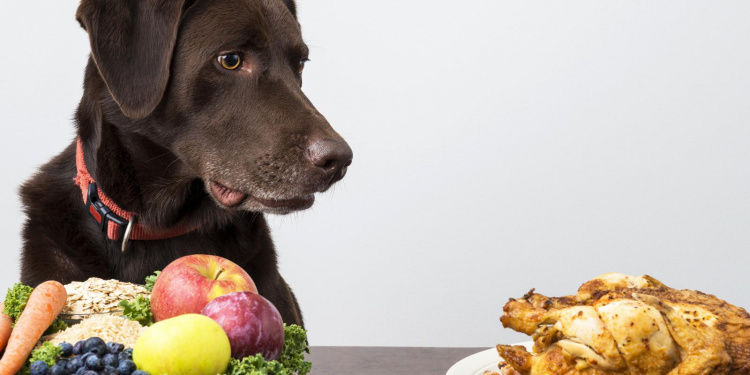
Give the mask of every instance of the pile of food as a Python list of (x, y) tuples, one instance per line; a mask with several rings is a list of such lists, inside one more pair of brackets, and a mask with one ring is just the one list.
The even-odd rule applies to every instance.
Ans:
[(311, 363), (304, 359), (308, 351), (306, 331), (298, 326), (284, 324), (276, 307), (259, 294), (253, 280), (242, 268), (226, 259), (210, 255), (192, 255), (175, 260), (162, 271), (146, 278), (145, 286), (95, 278), (63, 285), (55, 281), (47, 281), (34, 288), (19, 283), (10, 288), (0, 309), (0, 375), (92, 375), (96, 374), (142, 375), (153, 374), (305, 375), (311, 371)]
[(84, 319), (78, 324), (73, 325), (63, 331), (42, 337), (42, 339), (56, 345), (66, 342), (73, 343), (93, 337), (97, 337), (109, 342), (115, 342), (123, 344), (126, 348), (132, 348), (138, 338), (146, 328), (138, 322), (127, 319), (123, 319), (122, 316), (106, 315), (93, 315)]
[(626, 375), (750, 375), (750, 314), (742, 308), (732, 305), (711, 295), (691, 290), (675, 290), (648, 276), (632, 276), (612, 273), (600, 276), (583, 284), (576, 295), (561, 297), (548, 297), (531, 291), (521, 298), (511, 300), (503, 307), (502, 326), (530, 335), (535, 343), (531, 354), (522, 346), (497, 345), (497, 351), (504, 361), (500, 363), (500, 374), (505, 375)]
[(130, 301), (135, 299), (140, 296), (150, 298), (150, 291), (145, 286), (113, 280), (105, 280), (93, 277), (81, 282), (75, 281), (65, 285), (67, 296), (67, 302), (61, 313), (65, 317), (69, 319), (81, 319), (90, 314), (110, 314), (117, 315), (123, 310), (119, 303), (124, 300)]
[(93, 337), (79, 341), (74, 345), (66, 342), (56, 345), (46, 341), (37, 349), (32, 352), (32, 356), (27, 366), (22, 368), (20, 372), (32, 375), (96, 374), (100, 373), (126, 375), (148, 375), (144, 371), (138, 370), (133, 358), (133, 348), (126, 349), (123, 344), (114, 342), (105, 343), (100, 337)]

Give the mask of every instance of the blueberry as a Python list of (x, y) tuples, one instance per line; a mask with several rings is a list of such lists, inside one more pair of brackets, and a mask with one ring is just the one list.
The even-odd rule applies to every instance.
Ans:
[(83, 363), (80, 356), (76, 356), (68, 361), (65, 368), (68, 373), (73, 374), (80, 368), (83, 367)]
[(89, 357), (93, 356), (96, 357), (96, 354), (92, 353), (84, 353), (83, 355), (79, 356), (80, 359), (82, 364), (80, 365), (84, 367), (85, 367), (86, 361)]
[(130, 375), (150, 375), (149, 373), (141, 370), (137, 370), (135, 371)]
[(84, 367), (79, 367), (74, 374), (75, 375), (82, 375), (86, 372), (86, 368)]
[(137, 368), (135, 364), (132, 360), (126, 359), (128, 360), (125, 360), (121, 361), (117, 369), (121, 375), (131, 375)]
[(91, 370), (87, 370), (83, 372), (82, 375), (98, 375), (100, 374), (96, 371)]
[(103, 368), (102, 362), (100, 358), (95, 355), (89, 355), (85, 360), (85, 367), (88, 369), (98, 371), (102, 370)]
[(58, 345), (60, 347), (61, 351), (60, 353), (61, 357), (69, 357), (73, 354), (74, 348), (70, 343), (64, 342)]
[(67, 373), (64, 366), (62, 366), (58, 363), (50, 368), (50, 372), (48, 373), (51, 375), (66, 375)]
[(61, 359), (55, 364), (59, 366), (60, 366), (64, 369), (66, 368), (67, 364), (70, 361), (67, 359)]
[(30, 367), (30, 371), (31, 375), (46, 375), (46, 374), (48, 370), (48, 366), (45, 362), (41, 360), (38, 360), (33, 363), (32, 363)]
[(109, 352), (109, 353), (116, 354), (124, 350), (124, 345), (119, 343), (112, 342), (108, 342), (110, 343), (107, 343), (107, 348)]
[(81, 341), (76, 342), (73, 347), (73, 354), (76, 355), (80, 355), (84, 353), (84, 350), (85, 340), (81, 340)]
[(107, 352), (107, 348), (105, 342), (101, 338), (97, 337), (91, 337), (85, 341), (83, 352), (86, 353), (93, 353), (99, 356), (103, 355)]
[(118, 359), (120, 362), (124, 360), (131, 360), (132, 358), (132, 349), (127, 349), (119, 353), (118, 354)]
[(102, 363), (106, 366), (117, 367), (119, 362), (117, 356), (117, 355), (110, 353), (104, 355), (102, 359)]
[(119, 372), (117, 372), (117, 368), (113, 366), (107, 365), (104, 368), (103, 373), (115, 373), (119, 374)]

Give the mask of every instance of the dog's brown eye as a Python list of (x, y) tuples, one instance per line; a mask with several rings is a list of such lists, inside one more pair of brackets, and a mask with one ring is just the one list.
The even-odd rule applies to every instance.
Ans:
[(310, 60), (306, 58), (305, 58), (301, 60), (300, 60), (298, 68), (298, 73), (301, 74), (304, 69), (305, 65), (306, 62)]
[(219, 61), (222, 67), (228, 70), (234, 70), (238, 68), (241, 64), (241, 60), (240, 56), (236, 53), (230, 53), (224, 54), (219, 56)]

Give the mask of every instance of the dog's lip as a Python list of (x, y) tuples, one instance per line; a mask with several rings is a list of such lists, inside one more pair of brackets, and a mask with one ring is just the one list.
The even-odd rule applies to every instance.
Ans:
[(213, 195), (219, 202), (225, 206), (230, 207), (235, 206), (239, 204), (247, 198), (247, 194), (237, 190), (232, 189), (221, 183), (211, 180), (210, 185)]
[(257, 197), (251, 195), (250, 199), (261, 204), (262, 205), (271, 208), (301, 209), (308, 208), (313, 204), (315, 199), (314, 194), (306, 194), (301, 196), (290, 199), (265, 199)]
[(223, 205), (227, 207), (234, 207), (246, 200), (250, 200), (270, 209), (297, 210), (308, 208), (314, 203), (315, 197), (313, 193), (304, 194), (297, 197), (286, 199), (261, 198), (235, 189), (230, 188), (226, 185), (220, 182), (214, 180), (210, 180), (210, 187), (212, 191), (212, 195)]

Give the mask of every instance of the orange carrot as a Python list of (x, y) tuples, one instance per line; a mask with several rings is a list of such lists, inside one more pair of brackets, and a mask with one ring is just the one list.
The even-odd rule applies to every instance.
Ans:
[(23, 311), (17, 320), (13, 329), (4, 354), (0, 362), (0, 375), (13, 375), (21, 369), (36, 344), (46, 329), (50, 326), (66, 304), (67, 294), (63, 285), (56, 281), (46, 281), (35, 288), (31, 294)]
[(7, 315), (2, 313), (4, 306), (4, 302), (0, 304), (0, 350), (1, 352), (6, 345), (11, 334), (12, 328), (12, 322), (13, 322), (11, 317)]

